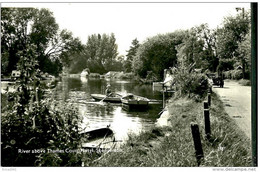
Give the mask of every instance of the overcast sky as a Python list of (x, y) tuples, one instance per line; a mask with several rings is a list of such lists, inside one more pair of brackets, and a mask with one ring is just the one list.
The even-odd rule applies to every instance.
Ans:
[(154, 36), (160, 33), (172, 32), (179, 29), (187, 29), (204, 23), (208, 23), (211, 29), (221, 26), (224, 17), (237, 14), (236, 7), (243, 7), (246, 9), (250, 9), (250, 3), (24, 3), (20, 4), (18, 3), (12, 4), (3, 2), (2, 7), (10, 6), (21, 7), (26, 7), (49, 8), (53, 13), (61, 29), (66, 29), (71, 31), (75, 37), (79, 37), (84, 44), (85, 44), (89, 35), (97, 33), (101, 34), (105, 33), (109, 34), (113, 32), (115, 35), (117, 41), (119, 54), (125, 55), (133, 39), (137, 38), (141, 43), (148, 37)]

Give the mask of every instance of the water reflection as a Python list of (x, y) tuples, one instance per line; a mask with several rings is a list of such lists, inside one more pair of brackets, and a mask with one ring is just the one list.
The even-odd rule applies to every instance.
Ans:
[(123, 140), (127, 139), (128, 133), (137, 133), (148, 128), (153, 125), (158, 117), (158, 113), (162, 110), (162, 105), (154, 105), (150, 106), (148, 110), (143, 112), (130, 112), (123, 109), (120, 103), (95, 103), (93, 99), (91, 98), (91, 94), (104, 94), (107, 84), (111, 85), (113, 91), (117, 93), (124, 94), (131, 92), (131, 93), (149, 98), (161, 100), (162, 96), (160, 93), (152, 91), (152, 85), (140, 85), (134, 82), (127, 80), (111, 80), (101, 79), (79, 78), (64, 78), (57, 88), (56, 87), (57, 98), (66, 101), (73, 100), (78, 107), (79, 111), (79, 114), (83, 116), (83, 121), (82, 128), (85, 128), (85, 130), (94, 129), (108, 126), (109, 124), (111, 128), (115, 133), (116, 139)]

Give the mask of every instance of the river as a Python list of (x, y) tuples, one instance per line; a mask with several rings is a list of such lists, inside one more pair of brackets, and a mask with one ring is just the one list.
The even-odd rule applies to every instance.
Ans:
[(62, 78), (62, 81), (57, 84), (56, 89), (55, 98), (61, 101), (74, 101), (76, 106), (78, 107), (79, 113), (83, 117), (83, 121), (82, 128), (87, 128), (84, 130), (90, 130), (105, 127), (109, 125), (114, 132), (117, 140), (127, 140), (128, 134), (132, 133), (136, 134), (147, 129), (155, 123), (157, 118), (159, 117), (158, 114), (162, 109), (162, 104), (156, 105), (149, 105), (148, 109), (142, 112), (138, 111), (128, 111), (122, 108), (121, 103), (108, 103), (104, 102), (100, 104), (98, 103), (93, 103), (94, 101), (91, 96), (91, 94), (104, 94), (107, 84), (111, 84), (111, 91), (121, 94), (133, 93), (134, 94), (152, 99), (162, 100), (162, 94), (157, 91), (153, 91), (152, 85), (141, 85), (133, 81), (129, 80), (105, 79), (83, 78)]

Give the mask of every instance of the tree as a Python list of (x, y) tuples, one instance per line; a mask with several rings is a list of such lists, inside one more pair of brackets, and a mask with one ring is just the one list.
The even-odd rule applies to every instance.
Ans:
[(245, 40), (239, 43), (238, 46), (238, 61), (242, 64), (242, 68), (243, 78), (250, 78), (249, 73), (250, 75), (251, 69), (251, 36), (250, 32), (245, 36)]
[[(133, 71), (138, 75), (143, 78), (145, 78), (149, 72), (149, 74), (154, 76), (158, 79), (156, 80), (161, 80), (163, 77), (164, 69), (177, 65), (177, 51), (176, 47), (182, 43), (184, 35), (183, 31), (177, 31), (175, 32), (162, 35), (158, 35), (147, 39), (143, 44), (141, 44), (137, 51), (136, 55), (133, 60), (132, 67)], [(153, 75), (152, 73), (148, 71), (152, 71)]]
[(182, 44), (178, 46), (178, 59), (180, 64), (184, 66), (188, 66), (194, 64), (194, 67), (197, 68), (201, 69), (204, 71), (208, 70), (212, 71), (216, 71), (216, 69), (218, 64), (218, 60), (216, 54), (216, 48), (215, 44), (216, 36), (216, 32), (213, 30), (209, 29), (207, 24), (202, 24), (202, 25), (194, 27), (190, 29), (185, 31), (185, 37)]
[(205, 70), (208, 69), (211, 71), (215, 72), (218, 64), (218, 60), (216, 52), (216, 31), (214, 30), (210, 30), (208, 26), (208, 24), (201, 24), (201, 25), (195, 28), (197, 34), (198, 39), (204, 42), (202, 56), (202, 60), (204, 61), (204, 65), (201, 66), (201, 68)]
[(132, 62), (137, 52), (137, 48), (138, 49), (140, 45), (138, 40), (137, 39), (136, 37), (132, 42), (132, 44), (127, 52), (127, 56), (126, 54), (127, 59), (124, 62), (124, 66), (123, 64), (125, 72), (131, 72), (132, 70)]
[(75, 56), (83, 51), (84, 47), (79, 38), (74, 38), (72, 32), (66, 30), (62, 30), (55, 40), (53, 40), (52, 45), (48, 51), (46, 52), (47, 56), (52, 56), (52, 59), (60, 59), (61, 62), (63, 66), (68, 67), (69, 67), (74, 59)]
[(113, 33), (109, 35), (107, 34), (103, 34), (102, 36), (99, 34), (94, 34), (88, 37), (88, 40), (85, 47), (84, 52), (84, 56), (86, 57), (87, 61), (87, 66), (90, 70), (91, 72), (104, 73), (110, 70), (112, 70), (112, 65), (113, 63), (116, 59), (118, 55), (116, 40), (115, 36)]
[[(244, 64), (246, 60), (242, 60), (241, 58), (245, 58), (245, 56), (241, 57), (239, 50), (239, 45), (243, 42), (245, 41), (246, 37), (250, 30), (250, 17), (249, 12), (244, 12), (244, 11), (235, 16), (229, 16), (225, 18), (223, 23), (223, 27), (218, 29), (217, 32), (217, 54), (219, 59), (228, 59), (232, 60), (235, 64), (236, 61), (240, 61), (240, 63), (243, 68), (243, 77), (245, 77), (244, 73), (245, 71), (245, 67), (246, 65)], [(222, 69), (225, 70), (229, 70), (227, 69)]]
[(47, 72), (51, 74), (57, 75), (61, 71), (62, 65), (67, 65), (68, 61), (66, 58), (65, 52), (74, 51), (81, 48), (81, 44), (78, 38), (73, 38), (72, 33), (65, 30), (59, 32), (59, 27), (55, 20), (52, 12), (47, 9), (23, 8), (1, 8), (1, 32), (4, 34), (1, 38), (1, 50), (5, 57), (1, 60), (4, 74), (8, 75), (13, 70), (17, 68), (17, 64), (20, 58), (20, 57), (17, 53), (20, 51), (25, 51), (30, 47), (35, 45), (36, 47), (37, 60), (39, 61), (40, 68), (43, 72)]
[(185, 34), (185, 38), (183, 39), (183, 43), (179, 46), (178, 47), (178, 59), (181, 63), (182, 66), (188, 66), (192, 64), (194, 64), (196, 68), (201, 68), (203, 62), (204, 62), (202, 58), (204, 41), (198, 38), (195, 28), (193, 28), (191, 29), (186, 31)]
[(19, 60), (19, 56), (17, 54), (18, 52), (26, 49), (27, 45), (30, 40), (28, 36), (29, 28), (30, 23), (33, 21), (33, 18), (37, 11), (36, 9), (30, 8), (1, 8), (1, 34), (2, 32), (1, 41), (1, 51), (3, 55), (4, 53), (5, 58), (1, 59), (3, 69), (4, 69), (3, 73), (7, 74), (11, 73), (12, 70), (16, 69), (16, 64), (17, 64)]

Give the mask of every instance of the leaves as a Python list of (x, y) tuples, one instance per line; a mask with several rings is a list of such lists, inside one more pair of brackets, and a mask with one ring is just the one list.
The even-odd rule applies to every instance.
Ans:
[(52, 155), (45, 152), (25, 154), (18, 153), (18, 149), (28, 150), (39, 149), (45, 150), (49, 149), (56, 150), (63, 150), (67, 148), (74, 149), (78, 149), (81, 145), (81, 139), (79, 133), (79, 129), (78, 125), (81, 123), (82, 119), (78, 116), (77, 109), (70, 104), (66, 103), (57, 102), (51, 98), (47, 99), (43, 99), (44, 91), (41, 84), (39, 76), (40, 71), (37, 64), (35, 46), (31, 46), (25, 51), (19, 52), (20, 58), (18, 69), (22, 72), (17, 82), (18, 86), (18, 90), (13, 94), (14, 98), (11, 102), (12, 107), (3, 112), (6, 115), (2, 115), (1, 128), (2, 147), (3, 145), (2, 154), (2, 164), (6, 166), (34, 166), (35, 164), (44, 166), (53, 165), (59, 166), (68, 165), (67, 161), (70, 161), (69, 165), (78, 165), (80, 158), (74, 158), (82, 155), (70, 154), (62, 154)]
[(100, 73), (102, 74), (106, 72), (114, 69), (117, 61), (116, 59), (118, 56), (117, 46), (116, 41), (115, 35), (113, 33), (109, 35), (105, 34), (102, 35), (98, 34), (93, 34), (90, 36), (88, 38), (84, 52), (85, 59), (87, 60), (87, 66), (93, 74), (94, 73)]

